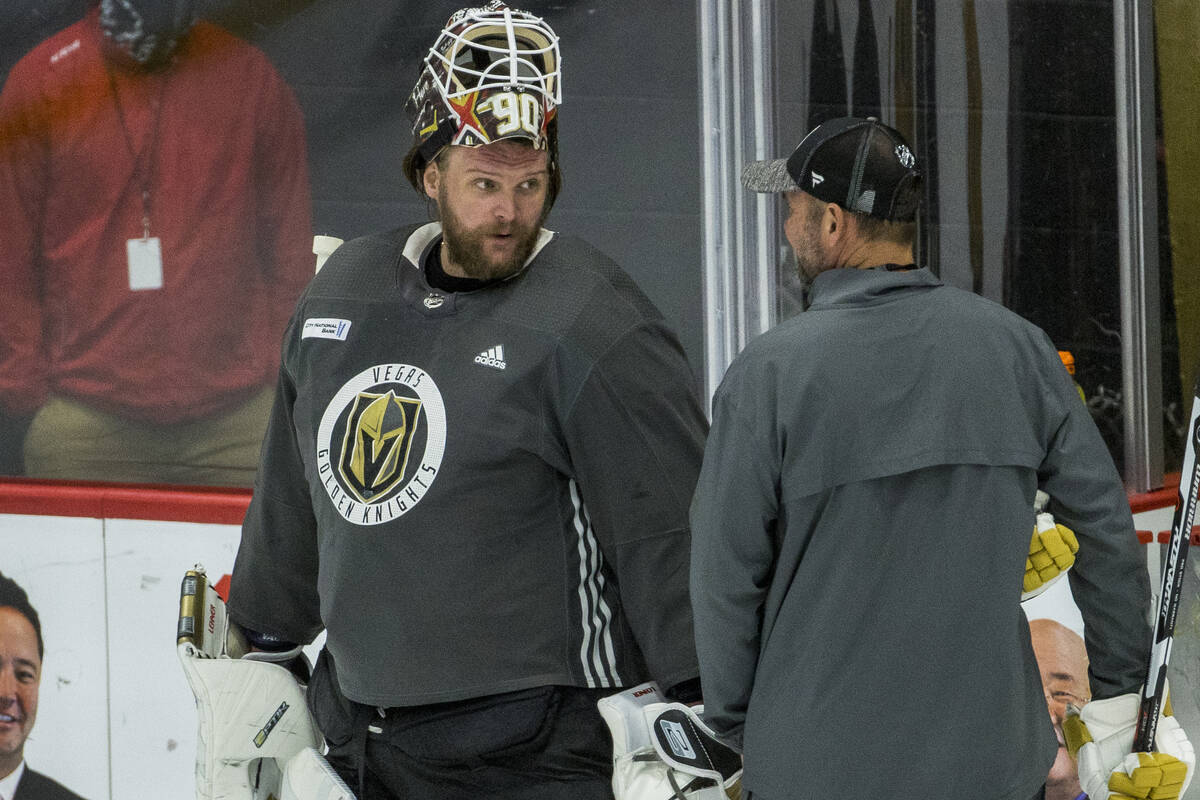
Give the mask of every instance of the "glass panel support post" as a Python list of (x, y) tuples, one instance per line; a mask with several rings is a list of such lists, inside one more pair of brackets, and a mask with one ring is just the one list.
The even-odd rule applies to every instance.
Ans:
[(773, 57), (771, 33), (774, 19), (774, 0), (698, 0), (698, 27), (700, 39), (699, 73), (702, 164), (703, 289), (705, 337), (705, 393), (710, 399), (733, 358), (752, 337), (766, 330), (772, 323), (775, 304), (775, 270), (778, 251), (777, 197), (745, 191), (740, 185), (740, 171), (745, 161), (775, 158), (773, 135)]
[(1116, 75), (1116, 150), (1118, 173), (1118, 245), (1121, 305), (1124, 447), (1124, 481), (1129, 492), (1144, 492), (1161, 487), (1163, 480), (1162, 355), (1158, 250), (1153, 19), (1152, 4), (1143, 0), (1118, 0), (1114, 4), (1114, 48)]

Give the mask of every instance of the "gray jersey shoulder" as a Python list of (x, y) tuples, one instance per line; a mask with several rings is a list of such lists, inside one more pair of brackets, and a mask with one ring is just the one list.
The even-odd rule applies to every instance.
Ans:
[[(456, 305), (466, 314), (484, 307), (493, 320), (536, 330), (581, 349), (594, 358), (608, 350), (616, 340), (639, 325), (663, 326), (665, 322), (659, 310), (623, 269), (591, 244), (572, 235), (556, 234), (523, 271), (501, 284), (455, 298)], [(300, 300), (300, 309), (331, 299), (361, 302), (419, 302), (431, 291), (420, 269), (402, 255), (407, 241), (419, 226), (409, 226), (344, 242), (330, 257)]]

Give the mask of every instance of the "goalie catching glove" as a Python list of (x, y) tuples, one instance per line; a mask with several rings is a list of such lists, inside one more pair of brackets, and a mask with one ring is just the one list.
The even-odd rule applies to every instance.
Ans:
[(1044, 510), (1050, 497), (1044, 492), (1037, 490), (1035, 502), (1036, 521), (1025, 566), (1022, 589), (1021, 602), (1026, 601), (1042, 593), (1063, 576), (1074, 563), (1079, 547), (1074, 531), (1065, 526), (1057, 523), (1052, 516)]
[(740, 797), (741, 755), (720, 742), (698, 716), (703, 708), (663, 702), (656, 683), (648, 682), (598, 701), (598, 708), (613, 737), (613, 787), (615, 800), (736, 800)]
[(1195, 759), (1193, 747), (1173, 716), (1168, 702), (1158, 722), (1154, 753), (1131, 753), (1140, 703), (1139, 694), (1129, 693), (1111, 698), (1091, 701), (1081, 709), (1070, 709), (1062, 727), (1068, 750), (1076, 762), (1081, 787), (1091, 800), (1175, 800), (1183, 796), (1194, 772)]

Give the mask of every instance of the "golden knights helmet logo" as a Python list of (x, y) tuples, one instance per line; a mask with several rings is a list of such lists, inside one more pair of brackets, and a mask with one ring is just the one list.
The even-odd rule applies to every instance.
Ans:
[(372, 525), (396, 519), (418, 503), (430, 487), (440, 467), (445, 441), (445, 413), (441, 395), (431, 376), (419, 367), (402, 364), (385, 364), (372, 367), (351, 378), (334, 396), (323, 414), (318, 432), (317, 449), (318, 475), (333, 504), (344, 518), (355, 524)]
[(360, 392), (355, 399), (348, 418), (339, 466), (350, 490), (364, 503), (369, 503), (375, 495), (389, 491), (404, 475), (421, 407), (419, 400), (398, 396), (390, 389), (386, 394)]

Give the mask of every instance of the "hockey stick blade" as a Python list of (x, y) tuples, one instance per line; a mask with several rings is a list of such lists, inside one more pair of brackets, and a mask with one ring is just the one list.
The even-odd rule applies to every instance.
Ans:
[(1200, 436), (1200, 377), (1195, 386), (1177, 502), (1168, 549), (1163, 567), (1154, 634), (1146, 681), (1142, 691), (1133, 748), (1133, 752), (1152, 752), (1154, 747), (1158, 720), (1164, 700), (1168, 662), (1185, 573), (1185, 564), (1200, 492), (1200, 465), (1197, 461), (1197, 447)]

